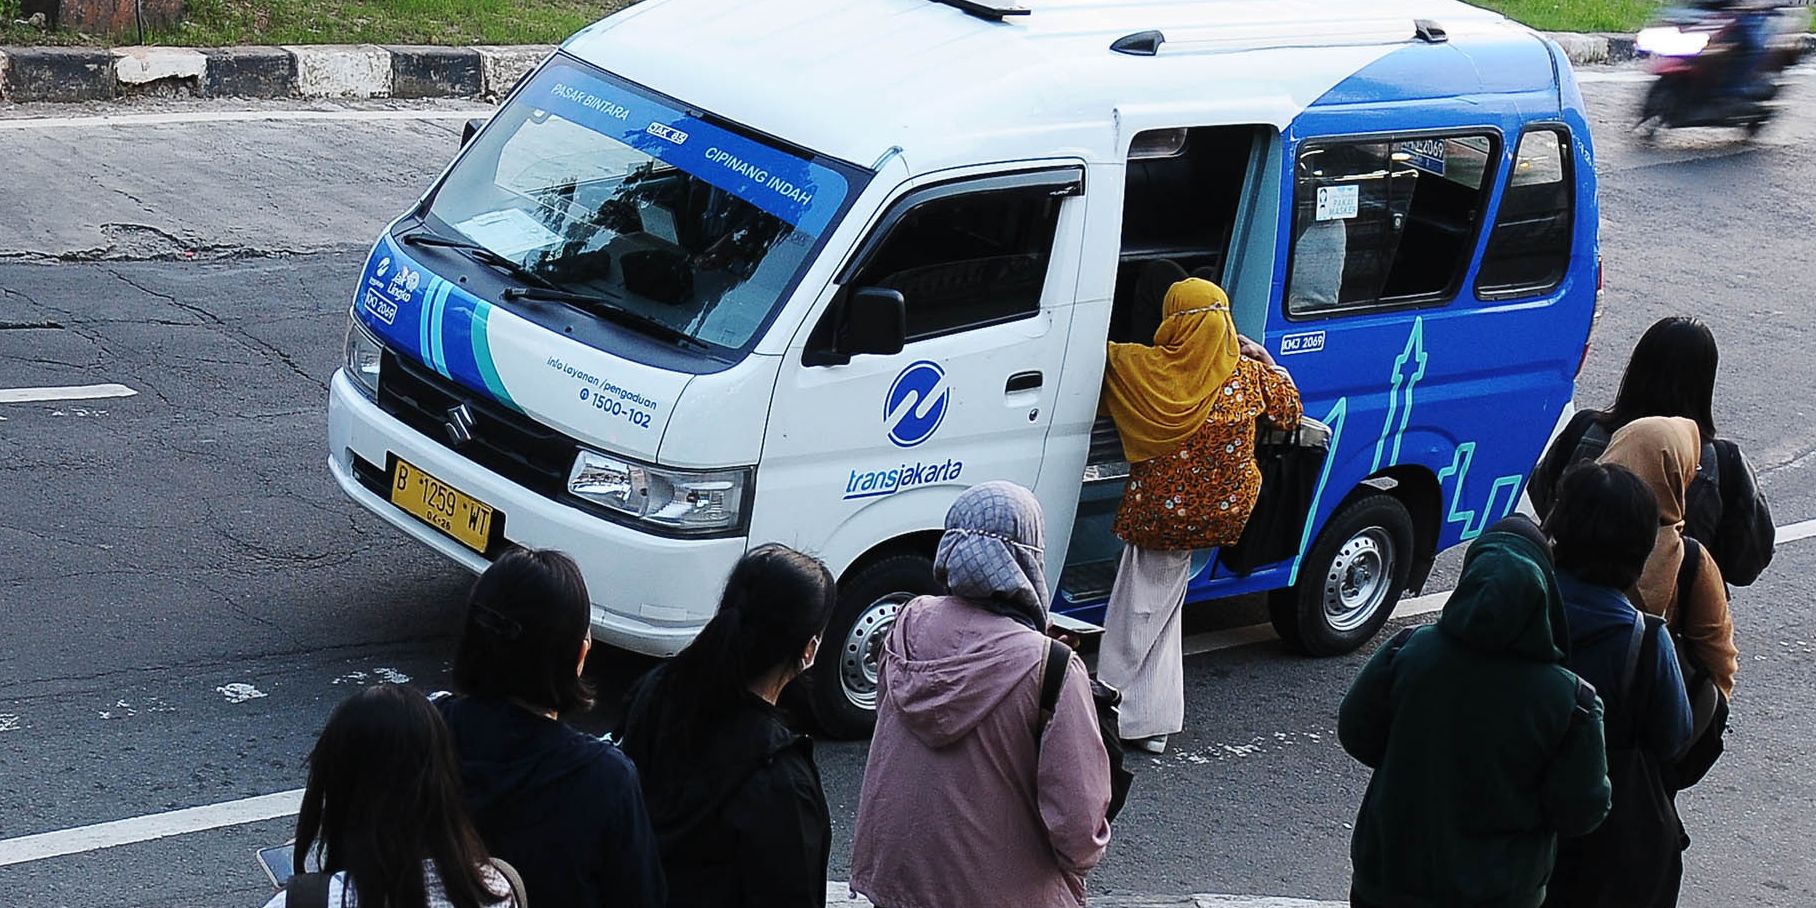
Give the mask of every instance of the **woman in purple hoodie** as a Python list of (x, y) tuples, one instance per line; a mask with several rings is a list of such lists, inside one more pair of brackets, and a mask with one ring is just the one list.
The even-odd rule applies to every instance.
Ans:
[(877, 723), (862, 787), (852, 861), (852, 888), (882, 908), (962, 908), (1009, 905), (1021, 908), (1076, 908), (1085, 904), (1085, 875), (1100, 861), (1109, 841), (1110, 776), (1085, 667), (1074, 654), (1052, 717), (1042, 724), (1039, 696), (1048, 643), (1047, 584), (1044, 576), (1042, 515), (1033, 493), (1010, 482), (989, 482), (963, 492), (949, 509), (934, 568), (950, 595), (917, 599), (904, 607), (883, 648)]

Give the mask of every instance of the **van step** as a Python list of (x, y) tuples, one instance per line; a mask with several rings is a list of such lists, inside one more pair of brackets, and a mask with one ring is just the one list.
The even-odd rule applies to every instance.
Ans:
[(1061, 576), (1060, 586), (1063, 595), (1076, 602), (1083, 602), (1106, 598), (1111, 592), (1118, 570), (1118, 560), (1106, 560), (1068, 567)]
[(1051, 615), (1051, 623), (1062, 631), (1082, 637), (1094, 636), (1104, 633), (1104, 627), (1056, 612)]

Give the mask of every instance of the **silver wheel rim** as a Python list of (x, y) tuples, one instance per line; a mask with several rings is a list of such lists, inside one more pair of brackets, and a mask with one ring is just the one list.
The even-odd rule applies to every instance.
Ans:
[(1326, 624), (1337, 633), (1349, 633), (1365, 625), (1376, 616), (1389, 596), (1394, 570), (1394, 546), (1391, 536), (1383, 528), (1371, 527), (1359, 532), (1344, 543), (1331, 563), (1323, 588), (1323, 607)]
[(901, 606), (913, 597), (908, 593), (894, 593), (875, 601), (859, 615), (846, 635), (840, 650), (839, 674), (842, 691), (849, 702), (860, 709), (874, 711), (877, 705), (877, 678), (883, 643), (895, 622)]

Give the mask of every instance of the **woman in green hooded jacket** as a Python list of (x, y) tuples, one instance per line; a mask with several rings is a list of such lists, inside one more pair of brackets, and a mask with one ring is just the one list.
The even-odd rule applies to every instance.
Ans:
[(1458, 585), (1435, 625), (1399, 634), (1375, 653), (1343, 699), (1339, 722), (1340, 742), (1353, 757), (1375, 770), (1361, 807), (1352, 840), (1352, 904), (1358, 908), (1535, 908), (1543, 902), (1558, 836), (1584, 835), (1599, 825), (1611, 809), (1600, 703), (1592, 687), (1564, 667), (1569, 637), (1548, 543), (1532, 522), (1520, 516), (1497, 523), (1470, 547)]

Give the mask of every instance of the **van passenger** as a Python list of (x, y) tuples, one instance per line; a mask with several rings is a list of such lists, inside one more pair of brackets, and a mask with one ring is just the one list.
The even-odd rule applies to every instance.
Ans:
[(1636, 419), (1651, 416), (1682, 417), (1696, 421), (1700, 434), (1696, 475), (1685, 498), (1685, 533), (1707, 547), (1727, 584), (1749, 586), (1769, 564), (1774, 552), (1775, 530), (1770, 510), (1751, 466), (1735, 443), (1718, 437), (1711, 407), (1720, 353), (1708, 325), (1695, 318), (1680, 316), (1661, 319), (1648, 329), (1633, 350), (1613, 406), (1608, 411), (1580, 410), (1555, 440), (1531, 477), (1530, 496), (1541, 518), (1550, 511), (1555, 485), (1569, 465), (1599, 458), (1613, 434)]
[[(508, 875), (513, 871), (489, 857), (468, 816), (448, 729), (427, 699), (413, 688), (381, 683), (357, 693), (335, 708), (310, 754), (308, 780), (298, 817), (293, 877), (285, 890), (269, 900), (265, 908), (313, 908), (308, 903), (351, 907), (360, 904), (398, 908), (524, 908)], [(313, 850), (319, 857), (320, 873), (305, 873), (305, 860)]]
[(1567, 622), (1546, 538), (1529, 519), (1513, 516), (1490, 527), (1468, 550), (1459, 582), (1435, 625), (1404, 631), (1376, 650), (1340, 704), (1339, 737), (1346, 752), (1374, 770), (1352, 834), (1352, 905), (1356, 908), (1466, 905), (1535, 908), (1543, 901), (1558, 837), (1586, 834), (1603, 821), (1610, 808), (1601, 704), (1593, 689), (1563, 665), (1569, 643)]
[(961, 493), (948, 512), (935, 560), (935, 576), (948, 588), (948, 596), (918, 598), (902, 608), (884, 646), (879, 677), (879, 713), (862, 785), (851, 864), (851, 887), (881, 908), (965, 908), (1000, 905), (1021, 908), (1078, 908), (1085, 904), (1085, 877), (1103, 856), (1109, 841), (1110, 773), (1086, 669), (1073, 654), (1052, 716), (1041, 726), (1040, 694), (1049, 647), (1048, 585), (1044, 572), (1044, 530), (1039, 503), (1028, 490), (1009, 482), (987, 482)]
[(1553, 908), (1595, 908), (1620, 905), (1654, 908), (1676, 905), (1681, 874), (1683, 829), (1665, 779), (1665, 767), (1691, 742), (1691, 708), (1671, 638), (1660, 618), (1642, 616), (1624, 594), (1641, 575), (1657, 539), (1658, 509), (1650, 489), (1627, 469), (1609, 464), (1583, 464), (1565, 473), (1545, 527), (1552, 539), (1570, 637), (1566, 666), (1597, 689), (1602, 700), (1613, 806), (1608, 819), (1588, 836), (1561, 839), (1545, 903)]
[(453, 674), (459, 697), (441, 697), (436, 703), (452, 730), (474, 823), (490, 850), (516, 867), (540, 906), (625, 906), (659, 908), (666, 903), (666, 886), (635, 766), (615, 746), (563, 724), (560, 715), (592, 706), (592, 686), (581, 676), (590, 647), (590, 600), (577, 564), (564, 553), (516, 548), (502, 555), (481, 575), (472, 590)]
[(821, 561), (777, 543), (750, 550), (733, 568), (714, 618), (681, 653), (640, 680), (631, 691), (621, 732), (624, 750), (638, 765), (670, 888), (669, 908), (708, 908), (824, 906), (831, 841), (830, 818), (809, 738), (792, 730), (776, 704), (783, 689), (812, 665), (837, 595), (833, 577)]
[(1172, 285), (1165, 297), (1163, 317), (1152, 344), (1110, 343), (1103, 399), (1119, 430), (1131, 473), (1113, 529), (1126, 544), (1109, 602), (1099, 666), (1101, 679), (1123, 691), (1120, 734), (1138, 746), (1157, 754), (1164, 751), (1167, 736), (1183, 729), (1184, 709), (1181, 619), (1192, 551), (1236, 543), (1260, 492), (1260, 473), (1255, 461), (1256, 419), (1263, 417), (1284, 430), (1297, 426), (1302, 414), (1300, 397), (1288, 373), (1259, 345), (1237, 334), (1225, 291), (1209, 281), (1192, 277)]

